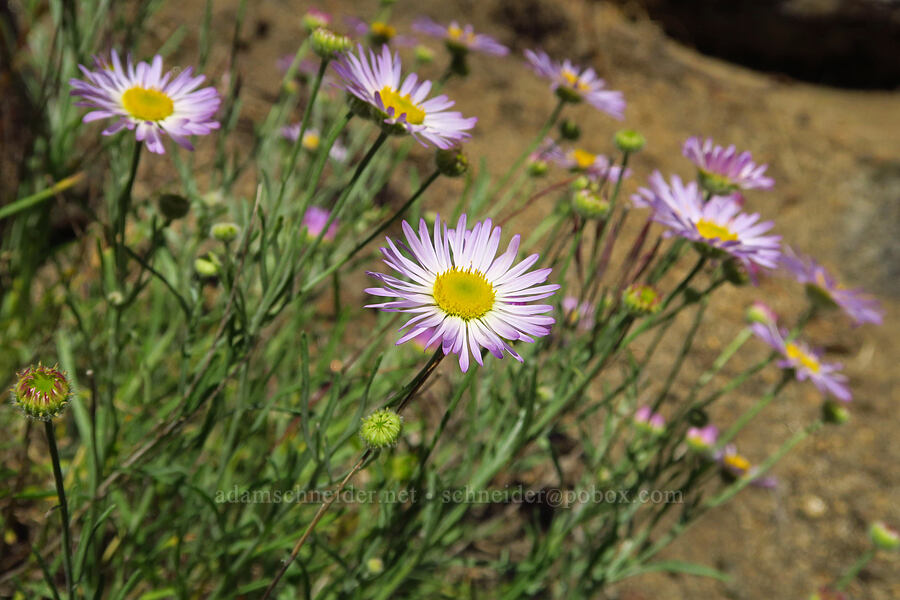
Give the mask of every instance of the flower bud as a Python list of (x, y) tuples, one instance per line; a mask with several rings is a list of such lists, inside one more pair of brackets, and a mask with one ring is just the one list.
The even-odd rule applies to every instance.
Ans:
[(194, 260), (194, 268), (198, 275), (205, 277), (215, 277), (218, 273), (218, 265), (211, 260), (201, 257)]
[(326, 29), (320, 27), (314, 31), (311, 36), (312, 47), (314, 52), (322, 59), (330, 59), (337, 53), (347, 52), (352, 46), (350, 39), (345, 36), (338, 35)]
[(746, 320), (750, 323), (760, 323), (766, 325), (773, 325), (777, 323), (777, 315), (769, 306), (762, 302), (756, 301), (748, 308), (745, 314)]
[(822, 407), (822, 414), (823, 420), (827, 423), (838, 425), (844, 424), (850, 420), (850, 414), (846, 407), (841, 403), (830, 401), (826, 401)]
[(211, 237), (223, 243), (228, 243), (237, 238), (240, 232), (240, 228), (237, 224), (230, 222), (221, 222), (213, 225), (211, 229)]
[(892, 551), (900, 549), (900, 532), (881, 521), (875, 521), (870, 527), (869, 534), (872, 542), (878, 549)]
[(737, 186), (727, 177), (706, 171), (702, 169), (698, 169), (698, 179), (701, 187), (712, 195), (727, 195), (731, 194), (737, 190)]
[(113, 290), (108, 293), (106, 297), (108, 303), (113, 306), (118, 307), (122, 306), (124, 304), (125, 300), (124, 296), (121, 291), (117, 290)]
[(415, 47), (414, 54), (415, 60), (422, 64), (429, 64), (433, 62), (435, 55), (433, 50), (427, 46), (423, 45), (419, 45)]
[(560, 123), (559, 128), (560, 134), (563, 139), (574, 141), (578, 140), (580, 138), (581, 132), (580, 128), (576, 122), (570, 119), (565, 119)]
[(360, 435), (366, 444), (371, 448), (383, 448), (394, 445), (398, 440), (402, 427), (402, 417), (391, 409), (386, 408), (377, 410), (363, 420), (360, 429)]
[(468, 159), (460, 148), (440, 149), (435, 154), (435, 162), (440, 173), (448, 177), (458, 177), (464, 174), (468, 167)]
[(619, 150), (626, 153), (635, 153), (640, 151), (647, 142), (643, 135), (636, 131), (628, 129), (617, 131), (614, 137), (614, 143)]
[(545, 176), (549, 169), (548, 163), (542, 159), (534, 159), (529, 162), (527, 168), (528, 175), (532, 177), (537, 178)]
[(686, 433), (685, 441), (689, 449), (698, 453), (705, 453), (709, 452), (714, 448), (718, 435), (718, 429), (713, 425), (708, 425), (702, 428), (694, 427), (689, 428)]
[(68, 403), (71, 395), (71, 387), (64, 372), (60, 371), (57, 367), (47, 367), (40, 364), (27, 368), (17, 375), (17, 380), (11, 391), (11, 401), (16, 406), (28, 417), (46, 421), (60, 415)]
[(576, 191), (572, 196), (572, 206), (576, 213), (586, 219), (605, 219), (609, 214), (611, 206), (609, 202), (599, 194), (589, 188)]
[(169, 220), (176, 220), (182, 218), (187, 215), (190, 209), (190, 203), (188, 199), (178, 194), (163, 194), (158, 197), (158, 204), (160, 211), (165, 218)]
[(623, 302), (626, 308), (634, 315), (640, 316), (653, 314), (659, 311), (661, 304), (661, 297), (655, 289), (648, 285), (635, 283), (628, 286), (623, 293)]
[(733, 285), (738, 286), (743, 286), (750, 282), (750, 276), (745, 264), (732, 257), (722, 263), (723, 274), (726, 280)]
[(316, 9), (311, 9), (305, 13), (302, 19), (302, 25), (307, 32), (313, 32), (318, 29), (327, 27), (331, 21), (330, 15)]
[(633, 422), (638, 430), (655, 435), (659, 435), (665, 432), (665, 420), (663, 416), (658, 413), (653, 412), (649, 406), (643, 406), (636, 411), (633, 417)]
[(384, 564), (381, 558), (374, 557), (367, 560), (366, 565), (368, 572), (372, 575), (377, 575), (381, 574), (384, 570)]

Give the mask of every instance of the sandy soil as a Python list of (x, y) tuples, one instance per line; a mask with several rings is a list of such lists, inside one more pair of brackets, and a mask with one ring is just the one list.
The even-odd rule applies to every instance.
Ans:
[[(702, 55), (668, 40), (653, 23), (639, 15), (628, 19), (617, 8), (587, 0), (421, 0), (415, 3), (399, 1), (394, 20), (403, 30), (421, 12), (443, 21), (462, 17), (514, 47), (517, 54), (505, 60), (472, 58), (472, 76), (447, 88), (465, 114), (480, 117), (476, 135), (468, 148), (474, 164), (483, 155), (497, 172), (510, 163), (548, 115), (554, 102), (544, 83), (526, 69), (517, 51), (533, 45), (597, 68), (629, 101), (626, 124), (643, 132), (650, 144), (635, 162), (630, 191), (654, 169), (691, 176), (690, 166), (680, 155), (681, 142), (690, 135), (703, 134), (753, 151), (777, 180), (775, 192), (748, 195), (748, 206), (778, 221), (778, 229), (794, 246), (821, 259), (849, 286), (862, 286), (880, 295), (887, 312), (885, 326), (851, 329), (846, 321), (829, 318), (812, 323), (808, 335), (816, 344), (827, 347), (845, 363), (856, 397), (849, 426), (828, 429), (790, 455), (774, 471), (782, 483), (774, 492), (750, 491), (711, 515), (671, 547), (664, 556), (712, 565), (734, 576), (730, 584), (682, 576), (650, 575), (629, 580), (612, 592), (623, 599), (720, 597), (742, 599), (799, 598), (832, 579), (867, 547), (866, 524), (877, 518), (900, 524), (900, 452), (895, 408), (900, 397), (897, 369), (900, 302), (900, 93), (838, 90), (794, 82), (784, 77), (755, 73)], [(309, 3), (271, 0), (251, 3), (240, 61), (247, 89), (245, 118), (260, 119), (275, 96), (279, 79), (275, 58), (294, 51), (300, 38), (299, 18)], [(820, 397), (811, 385), (794, 386), (738, 439), (745, 454), (759, 461), (816, 414)], [(769, 300), (779, 312), (797, 315), (805, 303), (800, 289), (788, 281), (772, 279), (753, 292), (726, 291), (710, 312), (714, 320), (701, 337), (698, 358), (707, 362), (729, 338), (717, 331), (733, 331), (750, 296)], [(900, 553), (877, 558), (849, 588), (852, 598), (900, 599)], [(585, 106), (571, 112), (586, 133), (582, 145), (598, 151), (609, 150), (611, 135), (621, 125)], [(166, 9), (157, 20), (160, 38), (182, 23), (199, 23), (204, 1), (186, 0)], [(216, 2), (215, 26), (221, 40), (214, 52), (211, 71), (222, 71), (237, 1)], [(720, 402), (713, 416), (727, 422), (750, 404), (764, 384), (759, 382)], [(376, 2), (323, 1), (317, 6), (335, 13), (372, 15)], [(461, 184), (443, 181), (425, 200), (425, 208), (436, 209), (453, 202)], [(542, 218), (551, 207), (537, 202), (518, 221), (521, 228)], [(192, 31), (181, 55), (191, 58)], [(701, 362), (688, 365), (689, 373), (703, 367)]]

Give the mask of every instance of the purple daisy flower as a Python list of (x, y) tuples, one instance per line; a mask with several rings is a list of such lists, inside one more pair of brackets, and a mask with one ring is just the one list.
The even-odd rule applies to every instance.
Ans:
[(688, 139), (683, 146), (683, 155), (694, 163), (698, 169), (699, 177), (705, 189), (716, 195), (729, 194), (739, 189), (771, 189), (774, 185), (774, 180), (764, 175), (768, 165), (757, 165), (753, 162), (751, 153), (747, 151), (738, 154), (734, 144), (725, 148), (714, 144), (712, 138), (708, 138), (704, 141), (695, 136)]
[[(314, 153), (318, 150), (321, 139), (320, 132), (316, 129), (309, 129), (304, 132), (303, 139), (301, 143), (303, 148), (308, 151)], [(348, 150), (337, 139), (329, 151), (329, 157), (336, 162), (343, 162), (347, 159)], [(301, 127), (301, 123), (294, 124), (282, 127), (281, 132), (283, 137), (293, 142), (297, 142)]]
[(718, 428), (714, 425), (710, 424), (701, 428), (695, 427), (691, 427), (687, 430), (685, 438), (687, 444), (690, 449), (696, 452), (706, 453), (713, 450), (718, 438)]
[(407, 222), (402, 222), (407, 244), (400, 242), (405, 254), (388, 238), (388, 247), (381, 249), (386, 264), (411, 281), (406, 281), (389, 275), (369, 272), (385, 287), (365, 289), (371, 295), (399, 299), (366, 306), (392, 312), (415, 314), (401, 329), (410, 328), (396, 344), (413, 339), (429, 330), (433, 332), (425, 347), (440, 339), (444, 354), (457, 353), (462, 372), (468, 371), (471, 356), (482, 365), (481, 347), (500, 359), (505, 351), (521, 362), (521, 358), (507, 341), (521, 340), (534, 343), (534, 338), (548, 335), (555, 318), (544, 315), (554, 309), (551, 305), (529, 303), (551, 296), (560, 286), (553, 284), (543, 285), (552, 269), (548, 268), (525, 272), (539, 260), (539, 254), (533, 254), (513, 267), (520, 243), (520, 235), (513, 236), (505, 252), (498, 257), (501, 231), (490, 219), (475, 224), (471, 230), (467, 229), (467, 216), (463, 214), (453, 230), (436, 218), (432, 237), (424, 220), (420, 221), (418, 236)]
[[(317, 238), (324, 228), (331, 214), (329, 210), (315, 206), (310, 206), (306, 211), (302, 220), (301, 227), (307, 229), (307, 235), (312, 238)], [(322, 238), (327, 241), (332, 241), (335, 237), (338, 227), (338, 223), (335, 219), (331, 224)]]
[(222, 102), (218, 92), (212, 87), (197, 89), (205, 79), (204, 75), (194, 76), (191, 66), (173, 77), (173, 72), (162, 73), (162, 56), (156, 55), (150, 64), (142, 61), (135, 65), (129, 57), (124, 68), (117, 52), (112, 50), (110, 64), (95, 57), (95, 70), (91, 71), (83, 65), (78, 65), (86, 80), (70, 79), (71, 95), (83, 98), (76, 105), (94, 108), (82, 118), (84, 123), (106, 118), (117, 119), (102, 135), (111, 135), (125, 128), (136, 131), (136, 139), (145, 143), (149, 151), (160, 154), (166, 153), (162, 141), (162, 134), (166, 134), (185, 149), (194, 150), (188, 138), (192, 135), (205, 135), (221, 126), (213, 117)]
[(852, 395), (846, 384), (847, 380), (846, 376), (838, 372), (843, 366), (839, 363), (826, 363), (821, 361), (822, 352), (811, 348), (803, 342), (796, 340), (789, 339), (787, 330), (777, 328), (777, 326), (760, 323), (754, 323), (750, 326), (754, 334), (773, 348), (784, 357), (777, 363), (780, 368), (795, 370), (797, 381), (809, 380), (825, 395), (830, 394), (840, 401), (847, 402), (852, 401)]
[(536, 73), (552, 81), (551, 88), (563, 101), (575, 103), (583, 101), (619, 120), (624, 119), (625, 101), (622, 92), (605, 89), (605, 81), (599, 78), (592, 68), (583, 69), (574, 65), (568, 59), (562, 63), (553, 60), (544, 52), (540, 50), (525, 50), (524, 55)]
[(772, 221), (759, 222), (759, 215), (741, 213), (739, 205), (729, 196), (715, 196), (705, 204), (697, 182), (691, 182), (685, 185), (677, 175), (673, 176), (671, 187), (657, 170), (649, 177), (650, 188), (642, 188), (631, 198), (636, 207), (652, 207), (654, 211), (654, 220), (670, 228), (671, 233), (725, 252), (745, 263), (754, 263), (762, 267), (775, 268), (780, 254), (780, 235), (763, 235), (775, 225)]
[(607, 156), (600, 154), (595, 154), (580, 148), (576, 148), (565, 151), (555, 144), (546, 154), (547, 158), (559, 166), (574, 172), (583, 173), (592, 179), (600, 181), (605, 180), (618, 181), (620, 174), (624, 179), (630, 176), (631, 170), (626, 168), (623, 174), (621, 167), (617, 165), (613, 165)]
[(366, 53), (359, 45), (358, 56), (351, 53), (344, 55), (334, 63), (334, 69), (343, 81), (344, 89), (376, 110), (378, 120), (400, 131), (406, 131), (424, 145), (426, 141), (441, 149), (448, 149), (457, 145), (464, 139), (470, 137), (468, 131), (475, 126), (478, 118), (464, 118), (461, 113), (446, 111), (455, 104), (444, 95), (426, 99), (432, 85), (430, 81), (418, 79), (416, 74), (410, 74), (401, 82), (401, 63), (398, 55), (384, 46), (379, 57), (373, 52)]
[(483, 34), (475, 34), (472, 25), (460, 26), (457, 21), (453, 21), (447, 26), (442, 25), (426, 17), (422, 17), (413, 22), (413, 29), (418, 32), (445, 40), (448, 47), (452, 52), (463, 52), (471, 50), (498, 56), (508, 55), (509, 49), (490, 36)]
[(570, 296), (566, 296), (563, 300), (561, 304), (562, 313), (566, 321), (575, 326), (581, 330), (589, 330), (593, 328), (595, 324), (595, 307), (590, 303), (586, 301), (579, 303), (577, 298)]
[(729, 444), (721, 451), (716, 454), (715, 458), (721, 464), (722, 474), (730, 480), (747, 477), (752, 479), (751, 484), (757, 487), (767, 488), (771, 489), (777, 487), (777, 480), (773, 477), (763, 477), (758, 475), (758, 468), (752, 466), (749, 460), (742, 455), (738, 453), (735, 446)]
[(833, 276), (829, 274), (825, 268), (810, 257), (797, 254), (790, 248), (786, 248), (780, 259), (781, 266), (793, 275), (799, 283), (805, 285), (809, 295), (823, 304), (840, 307), (854, 322), (856, 326), (866, 323), (882, 324), (883, 312), (878, 301), (860, 289), (847, 289), (842, 287)]
[(366, 37), (372, 45), (377, 46), (391, 44), (402, 47), (410, 47), (416, 45), (416, 40), (413, 36), (398, 35), (395, 27), (384, 22), (378, 21), (374, 21), (370, 23), (356, 17), (348, 16), (343, 19), (351, 34), (356, 37)]

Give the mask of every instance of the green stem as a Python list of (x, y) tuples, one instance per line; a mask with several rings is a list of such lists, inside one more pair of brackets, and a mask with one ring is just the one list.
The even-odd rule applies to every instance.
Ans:
[(871, 560), (875, 554), (875, 548), (869, 548), (859, 558), (841, 577), (834, 586), (835, 591), (842, 591), (858, 574)]
[(548, 119), (533, 141), (516, 160), (488, 195), (491, 198), (496, 195), (498, 191), (504, 188), (515, 173), (520, 169), (527, 159), (530, 154), (536, 149), (545, 138), (558, 119), (565, 104), (564, 100), (559, 100), (556, 106)]
[(70, 527), (68, 507), (64, 487), (64, 481), (61, 469), (59, 456), (53, 423), (50, 419), (44, 422), (52, 463), (54, 476), (60, 508), (60, 515), (63, 531), (64, 566), (68, 596), (71, 600), (74, 596), (74, 584), (72, 564)]
[(761, 398), (747, 411), (740, 416), (720, 437), (717, 441), (717, 446), (721, 448), (735, 437), (739, 431), (771, 403), (792, 377), (787, 370), (780, 381), (766, 394)]
[(21, 199), (20, 199), (0, 208), (0, 220), (16, 214), (34, 206), (55, 195), (81, 182), (84, 178), (85, 172), (83, 171), (71, 176), (63, 179), (46, 189)]
[(134, 147), (129, 174), (126, 184), (118, 198), (116, 218), (116, 225), (114, 233), (114, 242), (116, 253), (116, 261), (118, 272), (118, 285), (123, 288), (126, 267), (125, 232), (128, 213), (131, 207), (133, 185), (135, 180), (143, 145), (141, 141), (136, 141)]
[(330, 59), (322, 58), (318, 71), (311, 90), (309, 99), (305, 107), (298, 136), (294, 143), (291, 155), (288, 163), (288, 167), (282, 177), (282, 182), (278, 200), (279, 205), (283, 197), (288, 180), (295, 167), (298, 156), (303, 143), (303, 137), (307, 129), (311, 115), (312, 109), (316, 100), (321, 84), (325, 72), (329, 63)]
[(439, 176), (441, 172), (435, 171), (423, 182), (417, 190), (389, 219), (384, 222), (377, 228), (364, 240), (358, 244), (340, 260), (334, 263), (322, 272), (310, 279), (301, 289), (301, 295), (309, 291), (322, 280), (338, 270), (348, 262), (360, 251), (398, 219), (403, 214), (407, 211), (410, 207)]

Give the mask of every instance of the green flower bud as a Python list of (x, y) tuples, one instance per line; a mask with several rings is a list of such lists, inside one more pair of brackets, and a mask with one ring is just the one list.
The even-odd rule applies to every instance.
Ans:
[(117, 290), (113, 290), (108, 293), (106, 298), (108, 303), (113, 306), (118, 307), (123, 305), (125, 301), (124, 296), (121, 291)]
[(709, 172), (702, 169), (698, 169), (698, 179), (701, 186), (708, 192), (713, 195), (727, 195), (732, 193), (738, 189), (736, 185), (730, 181), (727, 177)]
[(330, 17), (326, 14), (320, 11), (314, 9), (304, 14), (302, 21), (302, 25), (307, 32), (313, 32), (318, 29), (327, 27), (330, 23)]
[(582, 96), (574, 90), (561, 85), (555, 89), (555, 93), (558, 98), (564, 102), (575, 104), (582, 102)]
[(879, 549), (883, 550), (892, 551), (900, 549), (900, 531), (897, 530), (880, 521), (875, 521), (870, 527), (869, 534), (873, 544)]
[(747, 284), (751, 280), (746, 266), (740, 261), (732, 257), (722, 263), (722, 271), (725, 278), (731, 284), (739, 287)]
[(211, 190), (201, 197), (201, 201), (202, 201), (204, 205), (210, 208), (220, 205), (224, 202), (224, 193), (220, 190)]
[(321, 27), (312, 32), (311, 38), (312, 46), (314, 52), (321, 58), (326, 59), (332, 58), (335, 54), (347, 52), (351, 48), (352, 44), (349, 38), (345, 36), (338, 35)]
[(575, 212), (586, 219), (603, 219), (608, 216), (611, 206), (609, 202), (599, 194), (588, 188), (576, 191), (572, 196), (572, 205)]
[(745, 317), (748, 323), (760, 323), (765, 325), (774, 324), (777, 322), (777, 315), (769, 306), (762, 302), (756, 301), (746, 310)]
[(16, 406), (27, 416), (31, 418), (47, 421), (61, 414), (69, 402), (72, 390), (65, 373), (61, 371), (56, 367), (47, 367), (40, 364), (27, 368), (17, 375), (17, 380), (10, 392), (12, 403)]
[(591, 184), (590, 179), (584, 176), (578, 176), (570, 185), (571, 189), (578, 191), (579, 190), (583, 190), (588, 188)]
[(843, 404), (830, 401), (826, 401), (822, 407), (822, 415), (825, 422), (838, 425), (845, 424), (850, 418), (850, 414), (846, 407)]
[(230, 222), (221, 222), (213, 225), (211, 229), (211, 237), (223, 243), (228, 243), (237, 238), (240, 232), (240, 228), (237, 224)]
[(214, 261), (201, 257), (194, 260), (194, 270), (202, 277), (215, 277), (218, 273), (218, 266)]
[(187, 215), (190, 209), (190, 203), (188, 199), (178, 194), (163, 194), (158, 197), (158, 204), (160, 211), (165, 218), (169, 220), (176, 220), (182, 218)]
[(436, 153), (435, 163), (440, 173), (448, 177), (458, 177), (464, 174), (468, 167), (468, 159), (461, 149), (457, 148), (453, 148), (447, 150), (439, 149)]
[(580, 138), (581, 132), (580, 128), (576, 122), (570, 119), (565, 119), (560, 123), (559, 128), (560, 134), (563, 139), (574, 141), (578, 140)]
[(545, 160), (541, 159), (536, 159), (529, 162), (527, 169), (528, 174), (532, 177), (536, 178), (545, 176), (549, 169), (549, 165)]
[(429, 64), (433, 62), (435, 57), (434, 51), (430, 48), (424, 45), (417, 45), (414, 51), (415, 60), (422, 64)]
[(661, 304), (661, 297), (655, 289), (648, 285), (634, 283), (628, 286), (623, 293), (623, 301), (626, 308), (634, 315), (646, 315), (653, 314), (659, 311)]
[(384, 570), (384, 564), (381, 558), (374, 557), (367, 560), (366, 565), (368, 572), (372, 575), (377, 575), (381, 574)]
[(394, 411), (387, 408), (377, 410), (363, 420), (360, 429), (360, 434), (365, 443), (371, 448), (383, 448), (394, 445), (397, 441), (402, 428), (402, 417)]
[(635, 153), (640, 151), (646, 143), (644, 136), (636, 131), (628, 129), (616, 132), (614, 139), (614, 143), (619, 150), (626, 153)]

